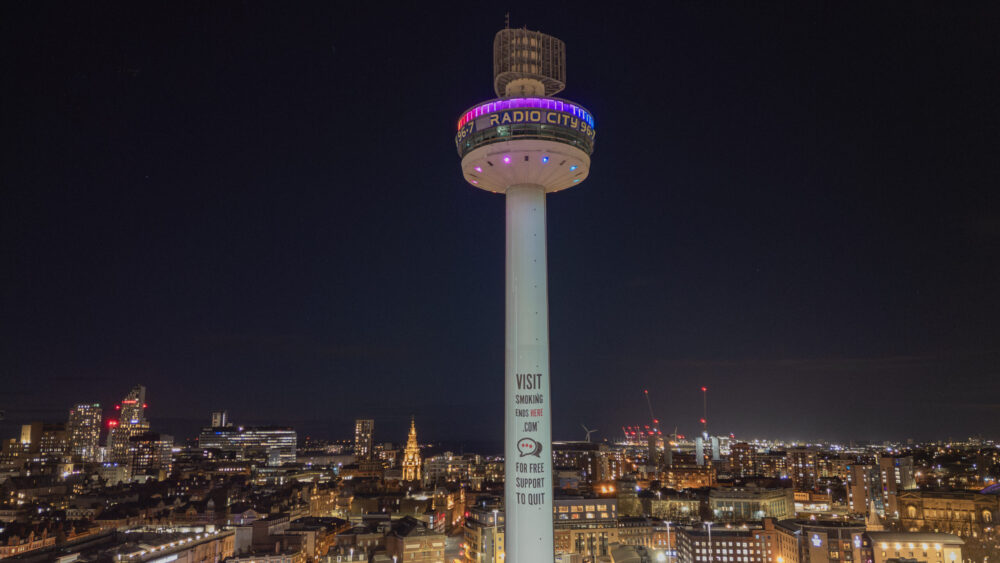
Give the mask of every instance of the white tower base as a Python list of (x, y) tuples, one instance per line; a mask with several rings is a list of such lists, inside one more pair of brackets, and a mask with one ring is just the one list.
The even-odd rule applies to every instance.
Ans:
[(552, 492), (552, 465), (547, 293), (545, 186), (533, 184), (511, 185), (506, 191), (506, 335), (505, 374), (505, 490), (506, 512), (505, 563), (552, 563), (554, 554)]

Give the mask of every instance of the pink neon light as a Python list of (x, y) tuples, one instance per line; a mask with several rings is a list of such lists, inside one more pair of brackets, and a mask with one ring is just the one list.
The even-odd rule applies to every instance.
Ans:
[(546, 98), (511, 98), (495, 101), (487, 102), (476, 107), (465, 113), (458, 121), (458, 129), (462, 128), (465, 124), (479, 116), (503, 110), (525, 108), (545, 109), (566, 112), (588, 123), (591, 127), (595, 126), (594, 120), (591, 114), (582, 108), (572, 103)]

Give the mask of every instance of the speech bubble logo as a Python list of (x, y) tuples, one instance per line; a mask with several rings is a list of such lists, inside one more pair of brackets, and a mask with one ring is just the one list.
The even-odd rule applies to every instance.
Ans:
[(521, 438), (517, 444), (517, 449), (520, 453), (520, 457), (524, 457), (528, 455), (533, 455), (540, 458), (543, 447), (541, 443), (531, 438)]

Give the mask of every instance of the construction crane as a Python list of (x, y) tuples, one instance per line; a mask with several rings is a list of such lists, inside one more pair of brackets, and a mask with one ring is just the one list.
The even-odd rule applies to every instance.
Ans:
[(649, 412), (652, 424), (652, 429), (649, 434), (661, 434), (658, 427), (659, 421), (655, 416), (651, 405), (651, 401), (649, 395), (648, 389), (644, 389), (644, 394)]

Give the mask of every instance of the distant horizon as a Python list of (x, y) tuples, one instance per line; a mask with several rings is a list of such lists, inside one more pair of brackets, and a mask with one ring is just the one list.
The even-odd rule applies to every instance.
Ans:
[[(297, 432), (300, 444), (306, 437), (325, 441), (353, 443), (353, 421), (361, 416), (348, 418), (314, 419), (231, 419), (234, 426), (278, 426), (291, 427)], [(736, 433), (735, 442), (763, 441), (804, 444), (828, 444), (870, 446), (878, 447), (887, 443), (906, 446), (907, 440), (914, 440), (914, 445), (930, 443), (965, 442), (972, 439), (996, 443), (1000, 442), (1000, 437), (971, 434), (960, 436), (925, 438), (914, 436), (899, 438), (886, 437), (830, 438), (789, 438), (777, 436), (743, 435)], [(417, 417), (418, 440), (421, 445), (438, 444), (444, 447), (468, 447), (470, 453), (485, 455), (503, 455), (502, 429), (498, 429), (492, 436), (447, 436), (444, 432), (452, 426), (445, 421), (433, 422)], [(196, 439), (201, 429), (210, 425), (210, 417), (153, 417), (146, 414), (153, 431), (173, 436), (176, 444), (181, 445), (186, 441)], [(388, 442), (398, 445), (405, 443), (409, 422), (409, 415), (383, 420), (375, 418), (375, 444)], [(0, 421), (0, 439), (17, 438), (21, 425), (38, 421), (46, 423), (66, 423), (65, 415), (62, 419), (46, 417), (18, 420), (7, 419)], [(622, 432), (609, 436), (595, 433), (591, 442), (615, 444), (623, 441)], [(582, 428), (577, 436), (568, 436), (553, 432), (553, 442), (585, 442)], [(694, 437), (695, 433), (684, 435)]]

